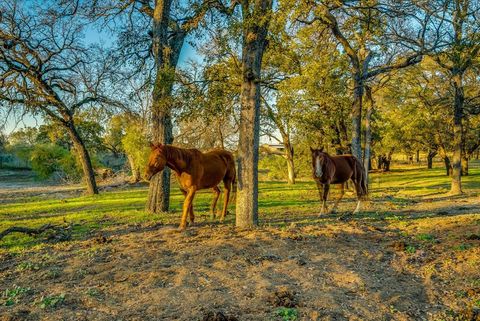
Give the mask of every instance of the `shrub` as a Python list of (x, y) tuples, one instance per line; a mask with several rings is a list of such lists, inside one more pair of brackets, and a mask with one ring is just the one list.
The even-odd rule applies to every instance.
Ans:
[(267, 179), (272, 180), (286, 180), (288, 176), (287, 165), (286, 160), (284, 157), (277, 155), (268, 155), (259, 160), (259, 170), (265, 173)]
[(35, 146), (30, 156), (30, 160), (32, 165), (32, 169), (36, 172), (39, 177), (43, 179), (49, 178), (55, 171), (59, 170), (60, 166), (60, 160), (67, 156), (68, 152), (63, 148), (53, 144), (40, 144)]
[(133, 174), (143, 172), (147, 163), (148, 158), (150, 151), (149, 147), (148, 138), (145, 133), (144, 128), (138, 124), (130, 123), (125, 130), (125, 135), (122, 139), (122, 143), (125, 151), (128, 156), (130, 162), (130, 166)]
[(69, 180), (78, 180), (81, 176), (81, 167), (73, 153), (55, 144), (37, 144), (34, 148), (31, 153), (30, 159), (33, 169), (41, 179), (45, 179), (51, 177), (53, 173), (59, 173), (61, 178)]

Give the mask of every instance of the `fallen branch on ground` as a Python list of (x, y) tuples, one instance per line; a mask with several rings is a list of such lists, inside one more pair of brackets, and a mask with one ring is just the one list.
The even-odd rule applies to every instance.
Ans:
[(62, 226), (54, 225), (49, 223), (42, 226), (38, 228), (33, 228), (14, 226), (7, 229), (0, 233), (0, 241), (4, 237), (12, 233), (23, 233), (32, 236), (41, 234), (47, 231), (52, 231), (53, 233), (48, 235), (47, 240), (64, 241), (70, 239), (71, 235), (71, 225), (66, 226)]

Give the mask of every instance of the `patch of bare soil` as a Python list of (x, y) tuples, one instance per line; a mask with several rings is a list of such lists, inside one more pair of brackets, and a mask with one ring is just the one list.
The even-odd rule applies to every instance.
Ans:
[[(475, 320), (476, 310), (470, 303), (480, 299), (479, 241), (475, 239), (461, 239), (469, 247), (459, 252), (451, 247), (460, 242), (452, 233), (462, 228), (465, 238), (478, 233), (479, 220), (469, 218), (468, 223), (457, 216), (437, 225), (438, 240), (423, 246), (423, 241), (392, 228), (350, 221), (324, 226), (293, 226), (283, 229), (265, 228), (243, 232), (227, 226), (195, 226), (181, 233), (168, 226), (135, 226), (126, 231), (114, 231), (85, 241), (47, 245), (37, 250), (15, 256), (5, 254), (0, 260), (0, 289), (4, 292), (2, 304), (7, 302), (7, 289), (24, 289), (11, 298), (10, 306), (0, 306), (0, 320), (264, 320), (287, 320), (278, 313), (279, 309), (296, 309), (299, 320), (430, 320), (470, 318), (464, 320)], [(420, 223), (413, 223), (408, 227), (420, 233), (425, 226)], [(407, 253), (413, 245), (417, 250)]]
[[(17, 202), (22, 199), (29, 199), (33, 197), (38, 197), (52, 199), (66, 199), (83, 195), (85, 192), (85, 187), (81, 184), (63, 183), (58, 181), (48, 180), (35, 180), (35, 174), (30, 170), (10, 170), (0, 169), (0, 204), (4, 204)], [(129, 183), (128, 178), (124, 173), (119, 173), (118, 175), (104, 179), (97, 179), (97, 183), (100, 191), (106, 191), (115, 190), (126, 188), (143, 187), (147, 183)]]

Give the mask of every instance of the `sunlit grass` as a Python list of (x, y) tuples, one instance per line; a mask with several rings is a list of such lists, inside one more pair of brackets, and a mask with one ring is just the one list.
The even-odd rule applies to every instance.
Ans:
[[(98, 195), (58, 199), (35, 196), (29, 199), (19, 198), (17, 202), (1, 205), (0, 210), (0, 231), (12, 226), (38, 227), (46, 223), (59, 224), (73, 224), (73, 239), (80, 239), (89, 233), (123, 224), (152, 223), (167, 223), (178, 224), (183, 198), (175, 183), (172, 187), (171, 208), (170, 213), (154, 214), (147, 214), (144, 209), (147, 193), (147, 187), (139, 187), (122, 190), (105, 191)], [(374, 201), (386, 200), (389, 205), (396, 210), (419, 199), (425, 198), (446, 196), (449, 190), (450, 178), (445, 175), (443, 168), (439, 167), (431, 170), (420, 168), (393, 169), (391, 173), (372, 173), (370, 183), (370, 198)], [(261, 224), (271, 224), (271, 220), (295, 219), (299, 222), (317, 222), (311, 217), (304, 218), (305, 215), (311, 215), (319, 211), (319, 198), (315, 183), (310, 179), (304, 179), (292, 186), (284, 182), (262, 181), (259, 186), (259, 211)], [(212, 192), (208, 190), (197, 194), (194, 205), (197, 221), (209, 221), (210, 203), (212, 199)], [(4, 238), (0, 243), (0, 248), (13, 250), (36, 244), (34, 238), (21, 234), (13, 234)], [(469, 176), (463, 178), (465, 193), (475, 194), (480, 191), (480, 167), (473, 161)], [(357, 217), (362, 218), (382, 218), (394, 219), (398, 215), (383, 208), (377, 210), (375, 206)], [(346, 200), (343, 204), (345, 210), (354, 210), (353, 192), (346, 194)], [(233, 222), (234, 217), (230, 214), (227, 218), (227, 224)], [(222, 204), (222, 197), (216, 207), (220, 211)], [(336, 189), (332, 188), (332, 200), (335, 196)], [(231, 213), (234, 211), (234, 203), (229, 208)]]

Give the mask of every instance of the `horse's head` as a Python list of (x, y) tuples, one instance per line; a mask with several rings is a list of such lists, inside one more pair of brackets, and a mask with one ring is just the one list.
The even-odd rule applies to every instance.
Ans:
[(146, 165), (145, 176), (144, 174), (145, 179), (149, 181), (153, 175), (163, 170), (166, 165), (167, 161), (165, 154), (165, 146), (161, 144), (156, 144), (150, 143), (151, 150), (147, 166)]
[(325, 160), (328, 156), (327, 153), (323, 152), (323, 147), (319, 149), (314, 149), (310, 147), (311, 152), (312, 156), (312, 162), (313, 174), (314, 178), (320, 178), (324, 175), (323, 170)]

